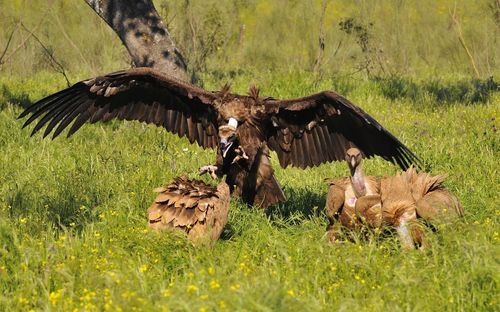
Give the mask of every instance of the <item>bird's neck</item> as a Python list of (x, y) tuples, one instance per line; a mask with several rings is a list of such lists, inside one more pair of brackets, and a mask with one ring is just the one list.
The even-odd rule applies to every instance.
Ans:
[(355, 194), (357, 198), (366, 195), (365, 177), (363, 171), (362, 166), (358, 165), (355, 169), (351, 169), (351, 183)]

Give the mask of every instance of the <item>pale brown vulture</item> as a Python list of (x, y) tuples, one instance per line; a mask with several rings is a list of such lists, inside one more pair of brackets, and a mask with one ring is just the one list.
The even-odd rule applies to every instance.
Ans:
[(445, 177), (441, 175), (433, 176), (427, 173), (419, 173), (412, 167), (405, 171), (392, 176), (379, 177), (371, 176), (365, 176), (362, 167), (362, 154), (357, 148), (350, 148), (345, 155), (352, 176), (330, 179), (328, 181), (330, 186), (326, 201), (326, 212), (329, 222), (327, 229), (328, 238), (334, 242), (337, 238), (339, 229), (338, 224), (350, 229), (358, 229), (363, 223), (373, 228), (388, 226), (396, 230), (404, 249), (412, 249), (416, 244), (423, 248), (426, 244), (421, 224), (416, 220), (420, 218), (430, 222), (443, 222), (463, 215), (463, 210), (457, 198), (442, 185)]
[[(108, 121), (112, 119), (138, 120), (164, 127), (169, 131), (188, 138), (190, 142), (196, 142), (204, 148), (219, 148), (216, 167), (205, 167), (206, 171), (216, 171), (218, 177), (227, 174), (226, 180), (234, 194), (241, 196), (246, 203), (264, 207), (285, 200), (284, 194), (275, 178), (269, 159), (270, 150), (276, 151), (281, 167), (294, 166), (302, 168), (315, 166), (322, 163), (344, 159), (345, 151), (351, 147), (358, 147), (366, 158), (377, 155), (406, 169), (412, 164), (419, 165), (419, 160), (410, 150), (369, 115), (346, 99), (331, 90), (292, 100), (278, 100), (267, 97), (260, 97), (257, 89), (251, 88), (249, 96), (231, 94), (227, 87), (218, 92), (210, 92), (190, 84), (165, 75), (149, 68), (134, 68), (79, 82), (72, 86), (36, 102), (21, 114), (20, 118), (31, 115), (24, 125), (25, 126), (40, 118), (33, 130), (33, 134), (45, 126), (45, 136), (53, 132), (54, 138), (72, 123), (68, 136), (74, 133), (86, 122)], [(228, 136), (220, 138), (219, 127), (225, 125), (234, 130), (225, 132)], [(235, 153), (241, 156), (239, 160), (233, 163)]]
[(174, 181), (167, 186), (155, 189), (155, 192), (159, 193), (153, 203), (148, 210), (148, 223), (150, 227), (156, 230), (173, 229), (175, 228), (183, 230), (192, 241), (199, 242), (214, 241), (219, 238), (228, 219), (229, 206), (230, 202), (230, 193), (229, 186), (224, 182), (220, 182), (216, 189), (200, 180), (189, 180), (184, 176), (174, 178)]

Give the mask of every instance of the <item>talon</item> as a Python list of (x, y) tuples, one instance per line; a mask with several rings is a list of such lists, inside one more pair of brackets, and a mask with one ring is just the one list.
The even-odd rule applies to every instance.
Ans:
[(239, 154), (239, 159), (243, 158), (244, 159), (248, 160), (249, 158), (241, 145), (240, 144), (236, 150), (235, 148), (235, 152)]
[(217, 175), (216, 172), (218, 168), (216, 167), (218, 166), (211, 165), (208, 165), (200, 167), (199, 171), (199, 175), (202, 175), (208, 172), (213, 179), (217, 179)]
[(231, 164), (233, 164), (237, 162), (241, 159), (242, 159), (242, 157), (238, 155), (233, 159), (233, 160)]

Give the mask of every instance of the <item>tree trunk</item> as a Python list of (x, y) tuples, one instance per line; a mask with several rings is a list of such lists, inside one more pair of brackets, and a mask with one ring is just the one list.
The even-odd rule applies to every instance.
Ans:
[(84, 0), (117, 34), (127, 49), (135, 66), (145, 66), (154, 68), (162, 72), (183, 80), (187, 80), (186, 64), (180, 52), (177, 48), (162, 20), (158, 14), (151, 0)]

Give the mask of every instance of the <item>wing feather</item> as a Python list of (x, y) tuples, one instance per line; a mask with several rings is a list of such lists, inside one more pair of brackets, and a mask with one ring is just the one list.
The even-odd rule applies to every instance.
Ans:
[(212, 103), (218, 95), (160, 73), (150, 68), (137, 68), (109, 74), (80, 82), (69, 88), (62, 90), (36, 102), (25, 110), (18, 118), (23, 118), (30, 115), (23, 126), (25, 127), (37, 120), (32, 135), (47, 125), (44, 135), (49, 135), (53, 131), (53, 137), (56, 137), (74, 121), (68, 132), (68, 137), (82, 127), (86, 122), (109, 121), (113, 119), (126, 120), (134, 120), (153, 124), (164, 127), (169, 131), (181, 136), (187, 136), (190, 142), (196, 142), (203, 147), (216, 147), (216, 132), (218, 112)]
[[(268, 134), (269, 147), (277, 152), (281, 166), (285, 168), (289, 165), (305, 168), (327, 162), (344, 160), (346, 149), (356, 147), (361, 150), (365, 157), (372, 157), (377, 155), (406, 169), (412, 164), (417, 167), (422, 167), (421, 161), (401, 142), (366, 112), (343, 97), (332, 91), (325, 91), (306, 97), (289, 100), (282, 100), (266, 99), (265, 103), (272, 129)], [(292, 133), (285, 137), (284, 133)]]

